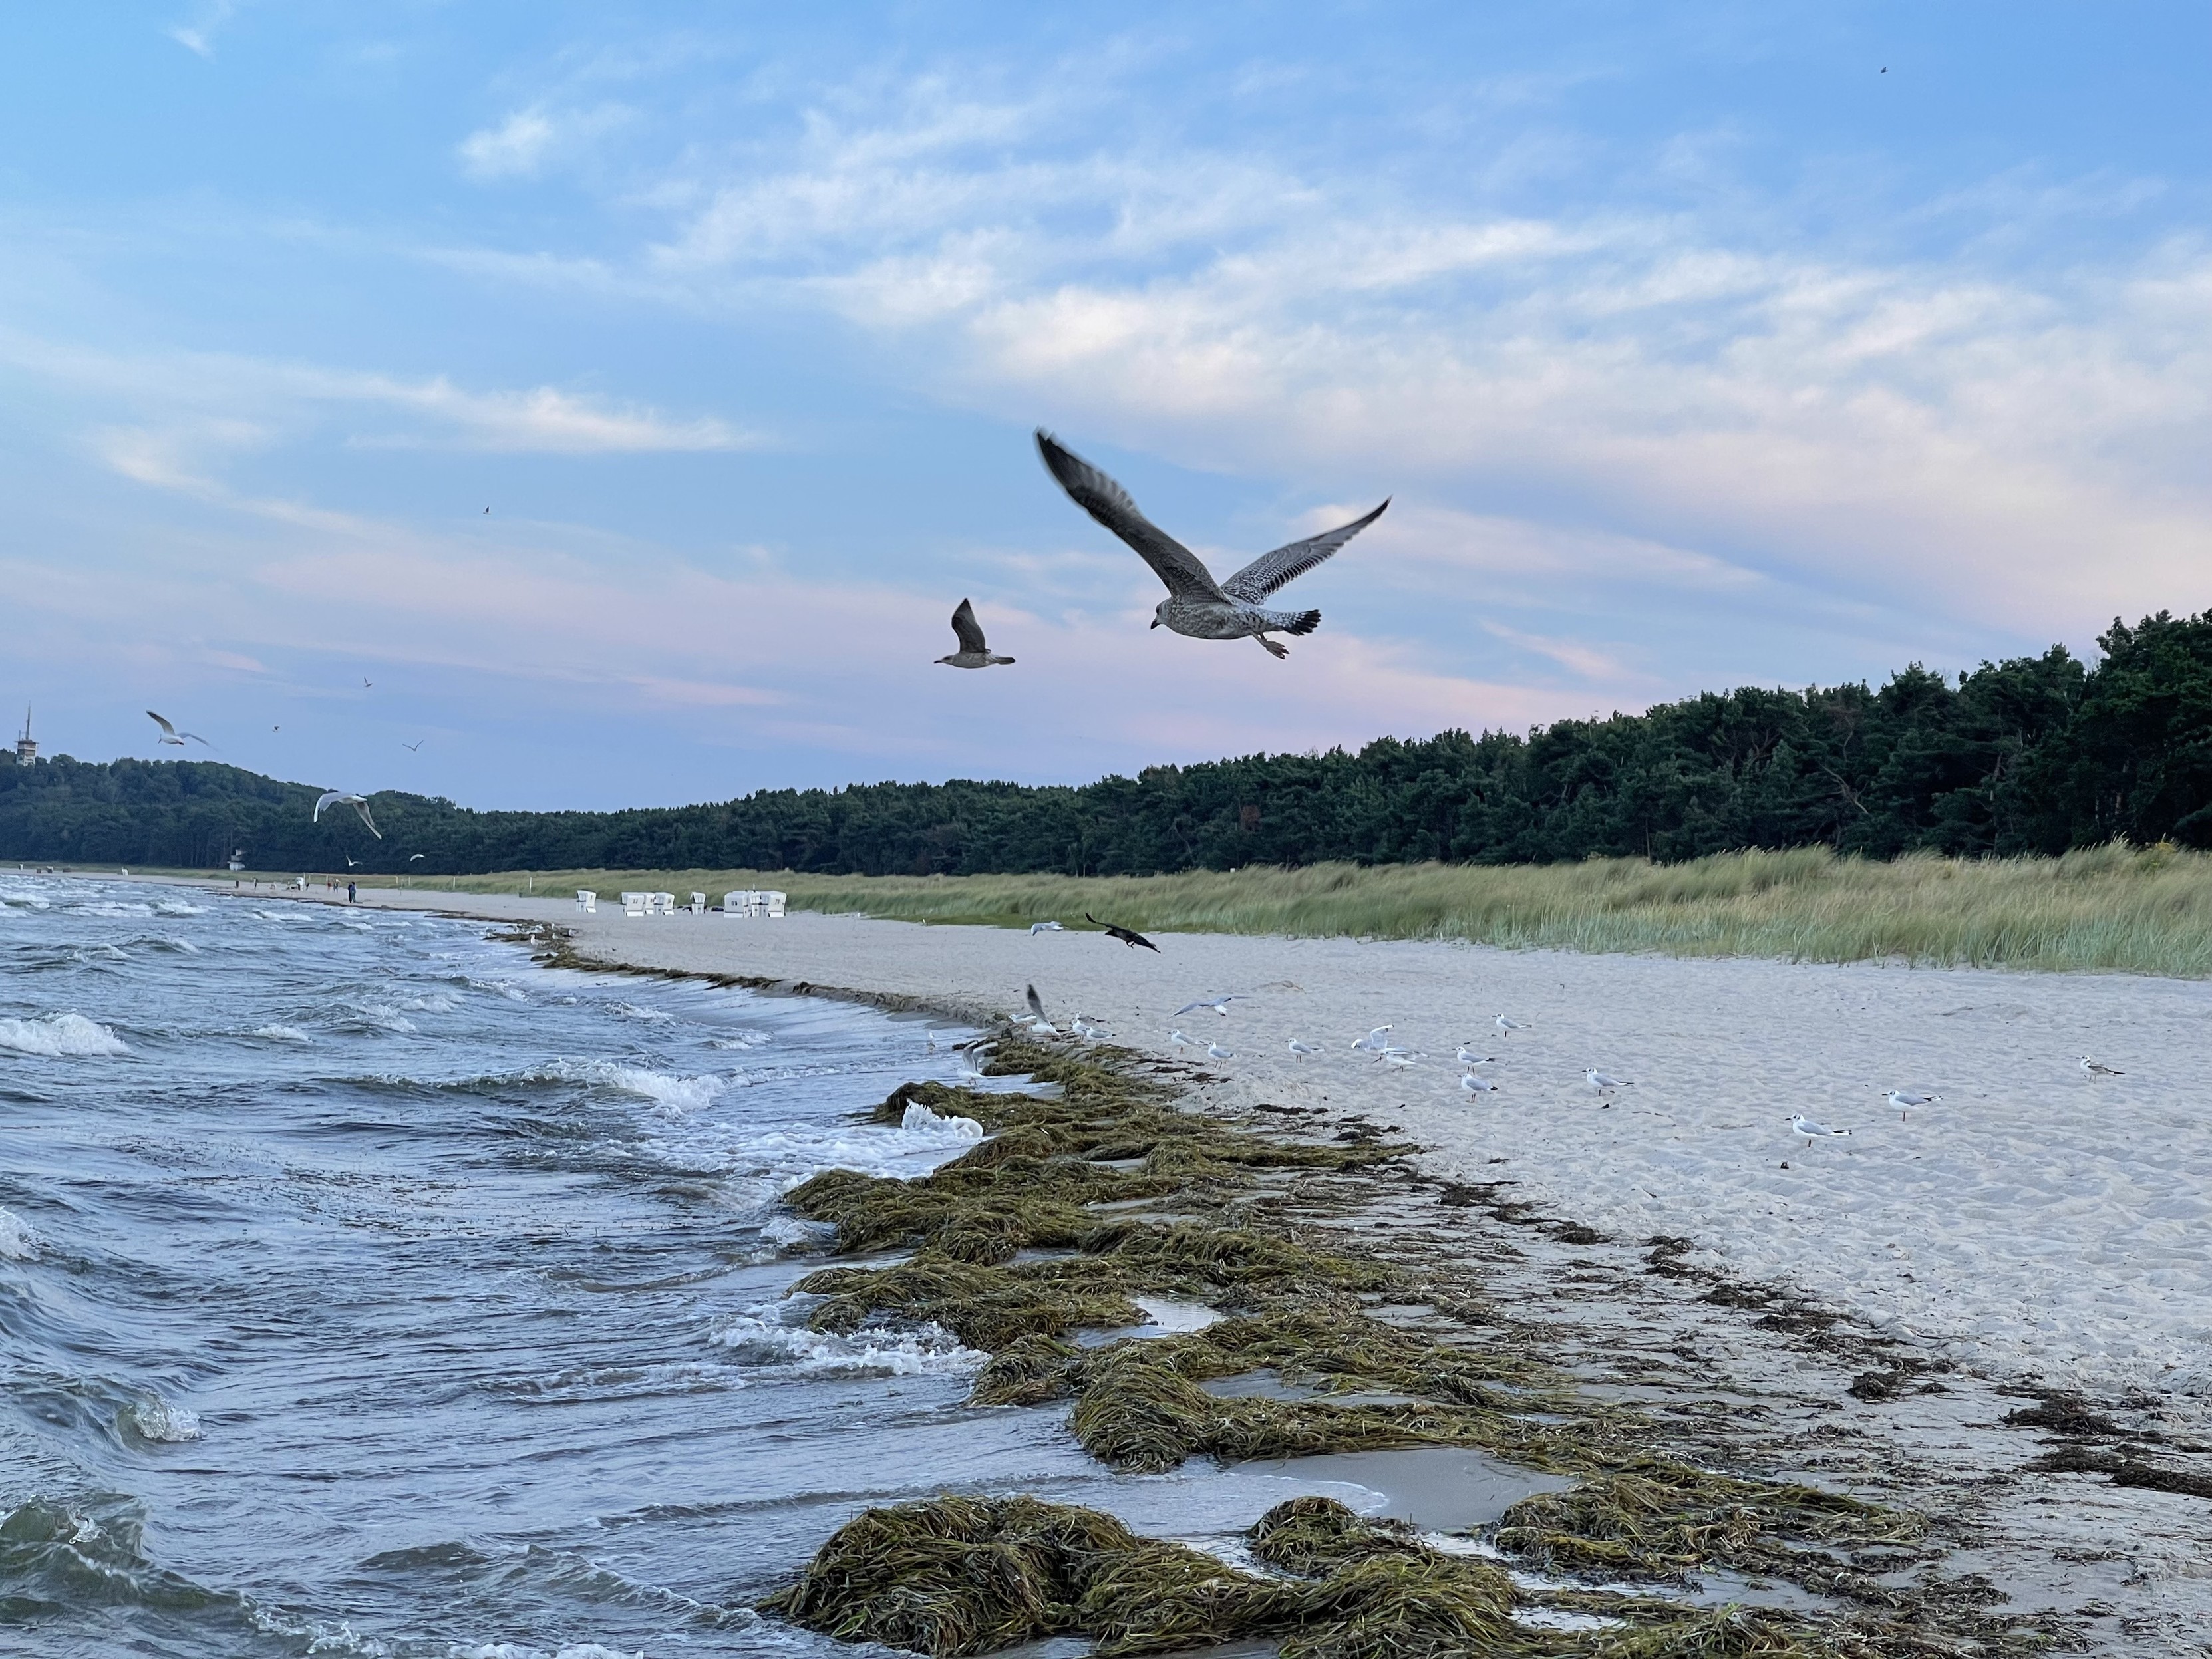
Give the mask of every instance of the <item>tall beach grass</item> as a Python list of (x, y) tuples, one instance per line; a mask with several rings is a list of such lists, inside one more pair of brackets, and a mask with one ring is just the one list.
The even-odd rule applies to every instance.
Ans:
[(797, 908), (932, 922), (1023, 927), (1048, 917), (1081, 927), (1084, 912), (1142, 930), (1468, 940), (1504, 946), (1705, 956), (1747, 955), (1822, 962), (1894, 959), (1927, 964), (2134, 972), (2181, 977), (2212, 976), (2212, 855), (2173, 848), (2110, 846), (2049, 859), (1958, 860), (1917, 854), (1880, 864), (1813, 848), (1723, 854), (1673, 866), (1619, 859), (1538, 866), (1327, 865), (1148, 877), (1083, 878), (1042, 875), (826, 877), (755, 871), (550, 872), (433, 879), (422, 884), (460, 891), (540, 894), (594, 887), (611, 903), (624, 887), (708, 891), (716, 902), (728, 888), (780, 887)]

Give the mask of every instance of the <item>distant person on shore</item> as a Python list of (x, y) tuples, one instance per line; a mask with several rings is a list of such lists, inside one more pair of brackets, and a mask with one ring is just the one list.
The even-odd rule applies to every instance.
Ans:
[(349, 904), (357, 903), (357, 890), (356, 884), (349, 879), (346, 885), (346, 890)]

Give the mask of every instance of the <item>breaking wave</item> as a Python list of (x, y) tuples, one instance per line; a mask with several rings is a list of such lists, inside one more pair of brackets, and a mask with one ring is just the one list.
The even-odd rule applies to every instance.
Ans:
[(125, 1054), (129, 1048), (112, 1030), (75, 1012), (62, 1012), (31, 1019), (0, 1018), (0, 1048), (45, 1057), (99, 1056)]

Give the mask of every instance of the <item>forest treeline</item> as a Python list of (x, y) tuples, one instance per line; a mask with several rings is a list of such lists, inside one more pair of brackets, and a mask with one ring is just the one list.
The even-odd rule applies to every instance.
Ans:
[(2212, 847), (2212, 613), (2113, 623), (2093, 665), (2059, 647), (1948, 678), (1915, 664), (1881, 685), (1711, 693), (1602, 720), (1565, 721), (1529, 733), (1447, 732), (1426, 741), (1377, 740), (1354, 752), (1254, 756), (1059, 787), (963, 781), (759, 792), (720, 804), (602, 812), (483, 811), (398, 791), (372, 796), (380, 842), (347, 810), (310, 822), (317, 790), (210, 762), (0, 762), (0, 859), (78, 865), (220, 867), (234, 848), (256, 870), (324, 870), (461, 875), (520, 869), (747, 868), (840, 874), (1038, 872), (1140, 874), (1322, 861), (1539, 863), (1626, 854), (1669, 862), (1732, 849), (1823, 845), (1882, 860), (1919, 848), (1957, 855), (2051, 854), (2117, 839)]

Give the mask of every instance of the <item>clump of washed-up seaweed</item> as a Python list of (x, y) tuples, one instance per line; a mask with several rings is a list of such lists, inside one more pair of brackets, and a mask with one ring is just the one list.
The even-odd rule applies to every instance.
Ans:
[[(1267, 1138), (1176, 1107), (1164, 1085), (1097, 1048), (1079, 1054), (1008, 1036), (992, 1066), (1057, 1088), (1011, 1094), (908, 1084), (873, 1111), (898, 1123), (915, 1107), (978, 1120), (991, 1137), (931, 1174), (906, 1182), (832, 1171), (787, 1195), (799, 1214), (834, 1225), (836, 1253), (910, 1249), (890, 1265), (823, 1267), (799, 1280), (814, 1328), (843, 1334), (879, 1323), (935, 1324), (987, 1356), (970, 1395), (977, 1407), (1070, 1402), (1069, 1427), (1092, 1456), (1130, 1472), (1165, 1470), (1201, 1455), (1224, 1462), (1422, 1445), (1478, 1449), (1573, 1483), (1514, 1504), (1491, 1540), (1499, 1554), (1531, 1567), (1666, 1585), (1719, 1566), (1850, 1589), (1837, 1550), (1911, 1538), (1917, 1518), (1808, 1487), (1708, 1471), (1654, 1454), (1656, 1429), (1632, 1411), (1580, 1401), (1565, 1377), (1504, 1340), (1448, 1340), (1376, 1316), (1394, 1304), (1420, 1310), (1427, 1293), (1386, 1261), (1255, 1214), (1262, 1170), (1345, 1172), (1400, 1159), (1408, 1149), (1384, 1139), (1321, 1145)], [(1272, 1511), (1253, 1534), (1254, 1558), (1297, 1579), (1243, 1573), (1204, 1553), (1134, 1536), (1109, 1518), (1018, 1499), (946, 1498), (860, 1516), (769, 1607), (814, 1628), (936, 1654), (981, 1653), (1051, 1634), (1085, 1633), (1103, 1655), (1146, 1653), (1280, 1632), (1285, 1659), (1364, 1659), (1401, 1653), (1801, 1655), (1909, 1651), (1823, 1622), (1761, 1612), (1688, 1610), (1659, 1598), (1564, 1592), (1579, 1609), (1612, 1608), (1591, 1632), (1538, 1632), (1510, 1621), (1511, 1585), (1496, 1565), (1431, 1550), (1410, 1534), (1309, 1499)], [(1142, 1326), (1147, 1297), (1197, 1299), (1225, 1316), (1200, 1330), (1084, 1346), (1069, 1338)], [(1206, 1384), (1267, 1371), (1280, 1387), (1228, 1397)]]

